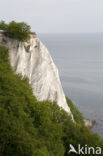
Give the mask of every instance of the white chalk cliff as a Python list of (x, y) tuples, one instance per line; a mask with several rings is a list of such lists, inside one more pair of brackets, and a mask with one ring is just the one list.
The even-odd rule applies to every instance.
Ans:
[(4, 36), (3, 33), (0, 33), (0, 43), (4, 44), (5, 46), (9, 48), (10, 62), (16, 74), (21, 74), (22, 76), (26, 76), (29, 78), (29, 82), (33, 90), (33, 92), (37, 99), (41, 101), (43, 100), (47, 100), (56, 101), (58, 105), (71, 115), (72, 115), (71, 111), (66, 102), (65, 96), (62, 88), (58, 72), (58, 70), (53, 61), (50, 55), (50, 54), (46, 48), (42, 43), (37, 37), (35, 34), (32, 34), (28, 43), (26, 42), (20, 42), (9, 38)]

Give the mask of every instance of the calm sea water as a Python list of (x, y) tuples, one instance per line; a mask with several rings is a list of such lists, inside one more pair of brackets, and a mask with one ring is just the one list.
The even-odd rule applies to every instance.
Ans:
[(85, 118), (88, 119), (96, 120), (97, 124), (93, 129), (93, 131), (99, 133), (103, 138), (103, 34), (50, 34), (44, 34), (40, 34), (39, 37), (43, 42), (49, 50), (51, 54), (53, 59), (59, 70), (60, 77), (65, 94), (71, 99), (82, 113)]

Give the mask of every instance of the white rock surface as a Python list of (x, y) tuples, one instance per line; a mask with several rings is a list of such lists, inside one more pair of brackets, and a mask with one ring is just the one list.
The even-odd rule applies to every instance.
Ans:
[(53, 61), (50, 55), (50, 54), (46, 48), (36, 36), (37, 35), (32, 34), (28, 43), (27, 42), (23, 43), (24, 42), (19, 42), (15, 40), (5, 37), (1, 32), (0, 35), (0, 42), (10, 49), (10, 62), (16, 74), (22, 74), (22, 76), (26, 76), (29, 78), (29, 82), (33, 90), (33, 92), (37, 99), (41, 101), (43, 100), (47, 100), (56, 101), (59, 106), (61, 107), (73, 117), (69, 108), (66, 102), (65, 96), (63, 91), (59, 77), (58, 70)]

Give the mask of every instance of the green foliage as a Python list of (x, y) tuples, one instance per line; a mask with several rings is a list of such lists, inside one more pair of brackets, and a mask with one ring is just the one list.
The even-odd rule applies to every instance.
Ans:
[(6, 25), (5, 21), (1, 21), (0, 24), (0, 30), (6, 31), (7, 29), (7, 23)]
[(7, 24), (3, 21), (1, 21), (0, 24), (0, 30), (3, 30), (4, 34), (9, 37), (20, 41), (27, 41), (30, 37), (30, 32), (31, 34), (30, 30), (30, 26), (23, 22), (18, 23), (14, 21), (13, 21), (8, 24)]
[(28, 46), (24, 46), (24, 47), (27, 53), (28, 52), (30, 51), (30, 45), (26, 45)]
[[(0, 156), (68, 156), (69, 144), (73, 144), (76, 148), (78, 144), (84, 145), (87, 144), (95, 147), (98, 146), (103, 147), (103, 142), (98, 135), (94, 134), (80, 122), (79, 121), (79, 117), (81, 121), (81, 117), (79, 115), (75, 116), (75, 112), (78, 113), (72, 106), (73, 110), (74, 117), (78, 124), (73, 123), (70, 117), (65, 111), (58, 107), (56, 103), (54, 102), (45, 101), (39, 102), (33, 95), (31, 87), (29, 85), (27, 78), (21, 79), (21, 75), (14, 75), (13, 71), (9, 63), (8, 49), (0, 45)], [(69, 100), (66, 101), (70, 104)], [(73, 153), (69, 155), (73, 155)]]
[(84, 119), (82, 115), (75, 106), (72, 102), (71, 100), (66, 97), (67, 103), (70, 108), (72, 113), (74, 117), (74, 120), (77, 122), (75, 123), (84, 124)]

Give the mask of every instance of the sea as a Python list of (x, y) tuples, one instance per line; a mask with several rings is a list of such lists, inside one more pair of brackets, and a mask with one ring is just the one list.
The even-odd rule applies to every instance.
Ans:
[(62, 85), (65, 95), (71, 99), (75, 105), (83, 115), (85, 119), (95, 120), (97, 124), (93, 127), (92, 131), (99, 134), (103, 139), (103, 33), (83, 33), (81, 34), (77, 33), (71, 34), (73, 33), (69, 34), (39, 34), (38, 36), (48, 49), (55, 63), (58, 68), (61, 81)]

